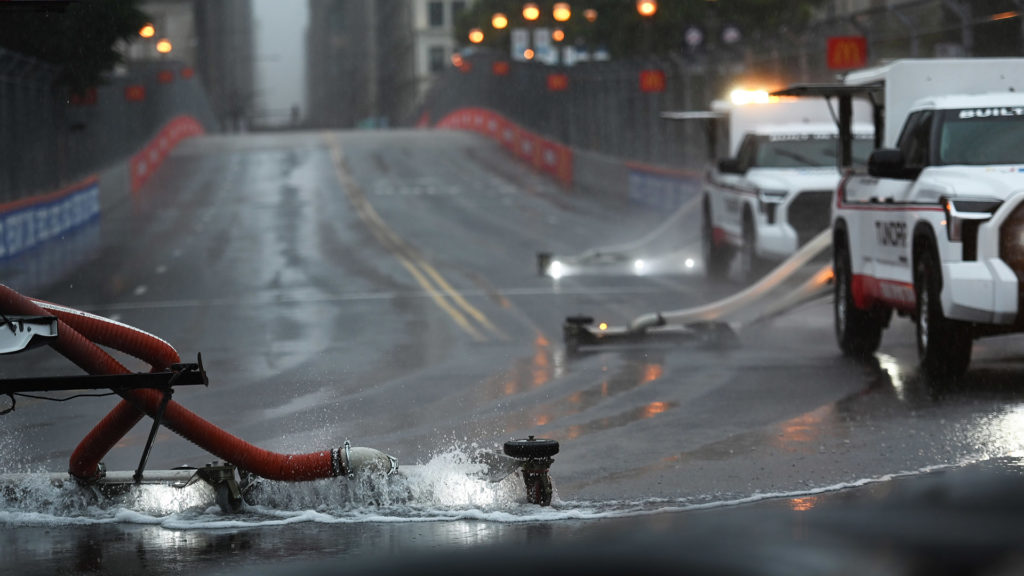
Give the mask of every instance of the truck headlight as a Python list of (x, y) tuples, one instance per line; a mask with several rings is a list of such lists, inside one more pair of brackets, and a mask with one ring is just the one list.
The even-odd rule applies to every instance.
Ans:
[(759, 207), (762, 213), (766, 214), (769, 223), (775, 223), (778, 205), (784, 201), (788, 193), (788, 190), (762, 189), (758, 189), (758, 195)]
[(943, 203), (946, 214), (946, 222), (948, 239), (952, 242), (962, 242), (965, 237), (970, 238), (976, 237), (977, 226), (991, 218), (996, 209), (1001, 205), (1001, 201), (982, 199), (945, 199)]

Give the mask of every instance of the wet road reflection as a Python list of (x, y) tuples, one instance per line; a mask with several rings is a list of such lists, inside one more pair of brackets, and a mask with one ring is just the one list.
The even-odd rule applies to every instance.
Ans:
[(803, 497), (793, 498), (789, 500), (789, 506), (792, 511), (803, 512), (813, 509), (820, 501), (820, 497), (809, 496), (807, 497)]
[[(977, 343), (978, 361), (961, 386), (939, 387), (919, 377), (912, 347), (891, 344), (867, 364), (844, 360), (835, 348), (829, 300), (817, 301), (743, 329), (730, 346), (715, 348), (676, 341), (597, 350), (568, 360), (558, 336), (564, 316), (581, 310), (620, 318), (709, 301), (741, 287), (691, 277), (537, 279), (530, 258), (542, 240), (558, 248), (587, 249), (621, 227), (629, 212), (621, 206), (534, 185), (518, 166), (463, 134), (371, 134), (260, 136), (251, 140), (205, 139), (168, 162), (134, 210), (146, 223), (122, 222), (116, 241), (91, 254), (109, 231), (85, 228), (67, 247), (82, 253), (37, 257), (39, 282), (61, 275), (67, 259), (99, 260), (74, 281), (81, 293), (61, 287), (41, 296), (74, 304), (84, 300), (168, 338), (188, 356), (203, 351), (216, 384), (189, 397), (212, 420), (259, 444), (297, 448), (336, 446), (349, 437), (396, 453), (401, 463), (429, 459), (459, 443), (488, 449), (533, 433), (563, 442), (551, 472), (567, 518), (576, 502), (639, 502), (637, 509), (696, 502), (731, 502), (773, 496), (778, 506), (805, 513), (820, 508), (817, 492), (1024, 451), (1024, 363), (1011, 344)], [(64, 556), (86, 573), (115, 565), (160, 572), (157, 564), (190, 555), (217, 563), (236, 551), (297, 557), (357, 549), (393, 553), (420, 546), (471, 546), (503, 539), (543, 541), (566, 526), (541, 520), (524, 529), (509, 529), (500, 513), (481, 519), (470, 490), (455, 486), (458, 521), (386, 526), (371, 520), (358, 525), (244, 529), (217, 515), (197, 530), (137, 526), (49, 527), (45, 538), (34, 528), (1, 531), (5, 550), (26, 550), (25, 557)], [(27, 438), (39, 446), (30, 464), (54, 469), (66, 466), (67, 450), (97, 419), (76, 406), (23, 412), (3, 422), (9, 438)], [(163, 431), (154, 458), (197, 462), (194, 447)], [(439, 520), (434, 511), (414, 510), (398, 520)], [(635, 215), (635, 229), (645, 229), (658, 215)], [(317, 515), (312, 497), (291, 513)], [(699, 214), (680, 225), (699, 230)]]
[[(642, 361), (627, 361), (616, 374), (603, 376), (599, 382), (573, 392), (566, 396), (548, 401), (530, 409), (528, 418), (546, 435), (572, 440), (589, 432), (624, 426), (636, 421), (653, 417), (674, 406), (674, 403), (660, 402), (652, 402), (627, 411), (612, 417), (603, 417), (584, 424), (575, 424), (562, 429), (551, 429), (547, 426), (558, 426), (562, 421), (579, 414), (588, 412), (603, 403), (653, 382), (662, 376), (663, 367), (659, 362), (650, 360), (645, 357)], [(603, 366), (601, 372), (607, 371), (607, 366)], [(519, 422), (523, 418), (517, 416), (515, 421)]]

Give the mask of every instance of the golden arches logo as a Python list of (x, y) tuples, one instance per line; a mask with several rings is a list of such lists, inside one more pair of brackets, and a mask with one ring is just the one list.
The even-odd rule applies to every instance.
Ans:
[(867, 46), (866, 39), (861, 36), (845, 36), (841, 37), (829, 37), (827, 45), (827, 63), (829, 69), (838, 70), (858, 68), (864, 67), (867, 63)]

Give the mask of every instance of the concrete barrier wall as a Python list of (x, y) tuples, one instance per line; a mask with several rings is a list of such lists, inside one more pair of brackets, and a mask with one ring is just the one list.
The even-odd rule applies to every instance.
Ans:
[(157, 171), (164, 160), (182, 140), (204, 133), (203, 125), (191, 116), (181, 115), (168, 122), (132, 156), (125, 158), (94, 175), (54, 192), (31, 196), (0, 205), (0, 281), (28, 294), (37, 293), (69, 276), (78, 267), (99, 255), (101, 243), (101, 222), (103, 213), (125, 208), (149, 177)]
[(98, 256), (103, 213), (130, 205), (133, 196), (180, 140), (217, 128), (205, 91), (192, 69), (174, 61), (133, 63), (118, 69), (95, 88), (73, 95), (54, 88), (55, 70), (37, 61), (0, 48), (0, 250), (0, 281), (31, 294), (67, 277), (78, 267)]
[(480, 108), (464, 108), (453, 112), (441, 119), (435, 126), (441, 129), (469, 130), (484, 135), (498, 142), (513, 155), (532, 166), (535, 170), (548, 174), (567, 187), (571, 186), (573, 181), (573, 153), (570, 148), (553, 140), (519, 126), (497, 112)]
[(497, 112), (481, 108), (462, 108), (447, 115), (436, 124), (435, 128), (473, 131), (499, 142), (506, 150), (538, 171), (550, 175), (565, 187), (579, 193), (594, 194), (658, 211), (672, 211), (700, 193), (702, 179), (700, 173), (628, 161), (599, 153), (568, 147), (518, 125)]

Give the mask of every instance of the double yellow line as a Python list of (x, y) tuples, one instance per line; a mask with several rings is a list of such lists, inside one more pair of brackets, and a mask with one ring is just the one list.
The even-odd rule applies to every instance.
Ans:
[(346, 166), (344, 156), (336, 136), (328, 133), (325, 137), (337, 178), (361, 220), (368, 226), (374, 236), (386, 249), (397, 257), (400, 262), (436, 304), (451, 317), (458, 327), (476, 341), (485, 341), (492, 337), (505, 339), (505, 335), (479, 310), (464, 299), (422, 255), (389, 228), (369, 202), (364, 191), (350, 174)]

